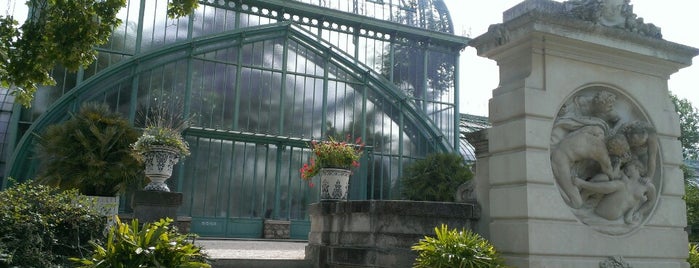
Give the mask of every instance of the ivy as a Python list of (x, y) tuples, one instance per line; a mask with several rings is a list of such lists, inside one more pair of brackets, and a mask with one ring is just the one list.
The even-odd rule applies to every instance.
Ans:
[[(10, 89), (11, 94), (15, 96), (17, 102), (28, 108), (39, 85), (55, 85), (55, 83), (49, 72), (58, 64), (65, 66), (70, 71), (76, 71), (81, 66), (88, 66), (97, 58), (95, 47), (107, 43), (115, 27), (122, 22), (117, 17), (118, 11), (126, 6), (126, 0), (31, 0), (26, 3), (32, 11), (28, 20), (20, 26), (13, 16), (0, 16), (0, 86)], [(170, 0), (167, 13), (171, 17), (184, 16), (192, 12), (198, 5), (196, 0)]]

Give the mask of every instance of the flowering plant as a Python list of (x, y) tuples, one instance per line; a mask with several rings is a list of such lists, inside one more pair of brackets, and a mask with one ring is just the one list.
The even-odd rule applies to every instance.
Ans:
[(331, 168), (348, 169), (359, 166), (359, 160), (362, 156), (364, 145), (361, 140), (361, 138), (357, 138), (353, 144), (349, 143), (350, 138), (348, 135), (345, 141), (335, 141), (332, 137), (325, 141), (312, 141), (310, 147), (313, 152), (308, 164), (304, 164), (300, 170), (302, 179), (309, 181), (310, 179), (318, 174), (321, 168)]

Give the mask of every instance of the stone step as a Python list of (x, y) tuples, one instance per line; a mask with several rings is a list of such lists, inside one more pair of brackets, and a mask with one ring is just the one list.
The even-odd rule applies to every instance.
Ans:
[(212, 268), (282, 268), (309, 268), (313, 266), (310, 261), (302, 259), (217, 259), (212, 261)]
[(312, 267), (311, 262), (305, 259), (305, 248), (308, 241), (251, 239), (247, 240), (241, 239), (225, 239), (199, 238), (195, 240), (195, 244), (203, 247), (204, 251), (212, 260), (212, 267), (217, 268), (243, 267), (248, 268), (265, 268), (269, 267), (298, 268), (305, 268)]

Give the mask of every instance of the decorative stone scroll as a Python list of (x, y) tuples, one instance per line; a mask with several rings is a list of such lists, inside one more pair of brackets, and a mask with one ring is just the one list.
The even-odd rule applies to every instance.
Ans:
[(566, 101), (555, 119), (551, 137), (551, 160), (553, 175), (565, 202), (582, 222), (603, 233), (614, 235), (625, 234), (635, 229), (648, 217), (656, 203), (657, 189), (660, 184), (660, 175), (657, 171), (658, 160), (658, 141), (654, 127), (648, 122), (639, 108), (629, 99), (612, 88), (601, 86), (591, 86), (579, 91)]

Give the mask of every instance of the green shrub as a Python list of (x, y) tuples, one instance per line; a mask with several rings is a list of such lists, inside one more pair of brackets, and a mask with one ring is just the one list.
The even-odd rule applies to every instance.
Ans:
[(0, 192), (0, 264), (4, 263), (11, 267), (52, 267), (69, 263), (68, 257), (80, 256), (84, 252), (90, 252), (88, 241), (102, 238), (102, 233), (105, 227), (106, 221), (94, 208), (90, 200), (81, 195), (75, 190), (62, 192), (57, 188), (25, 182), (12, 187)]
[(687, 260), (687, 261), (690, 265), (691, 268), (699, 268), (699, 250), (697, 244), (689, 244), (689, 256)]
[(431, 154), (424, 159), (416, 161), (407, 166), (402, 177), (402, 191), (403, 197), (410, 200), (425, 201), (434, 201), (453, 202), (455, 193), (458, 187), (472, 178), (473, 175), (461, 156), (457, 154)]
[(416, 259), (413, 267), (418, 268), (430, 268), (439, 267), (443, 268), (462, 267), (495, 268), (500, 267), (504, 267), (502, 260), (492, 245), (477, 234), (465, 229), (459, 231), (455, 229), (449, 230), (446, 224), (442, 224), (441, 227), (435, 227), (436, 238), (428, 236), (421, 240), (410, 249), (417, 251), (418, 255)]
[(138, 184), (144, 180), (143, 165), (133, 156), (130, 145), (138, 139), (139, 133), (129, 122), (118, 113), (112, 112), (107, 104), (89, 102), (82, 105), (77, 113), (71, 114), (71, 118), (66, 121), (47, 127), (46, 131), (39, 136), (37, 151), (41, 164), (37, 181), (65, 189), (77, 188), (84, 195), (103, 196), (113, 196), (124, 191), (129, 185)]
[(0, 241), (0, 267), (8, 267), (10, 264), (12, 260), (11, 261), (11, 256), (7, 251), (7, 250), (4, 245)]
[(103, 267), (118, 268), (141, 267), (190, 267), (194, 268), (205, 267), (210, 267), (204, 254), (199, 247), (188, 241), (186, 235), (180, 234), (171, 225), (172, 219), (163, 219), (155, 223), (147, 223), (140, 227), (138, 221), (134, 219), (130, 224), (122, 223), (117, 217), (115, 225), (110, 227), (105, 244), (91, 243), (94, 248), (91, 258), (74, 258), (73, 261), (81, 265), (80, 267)]

